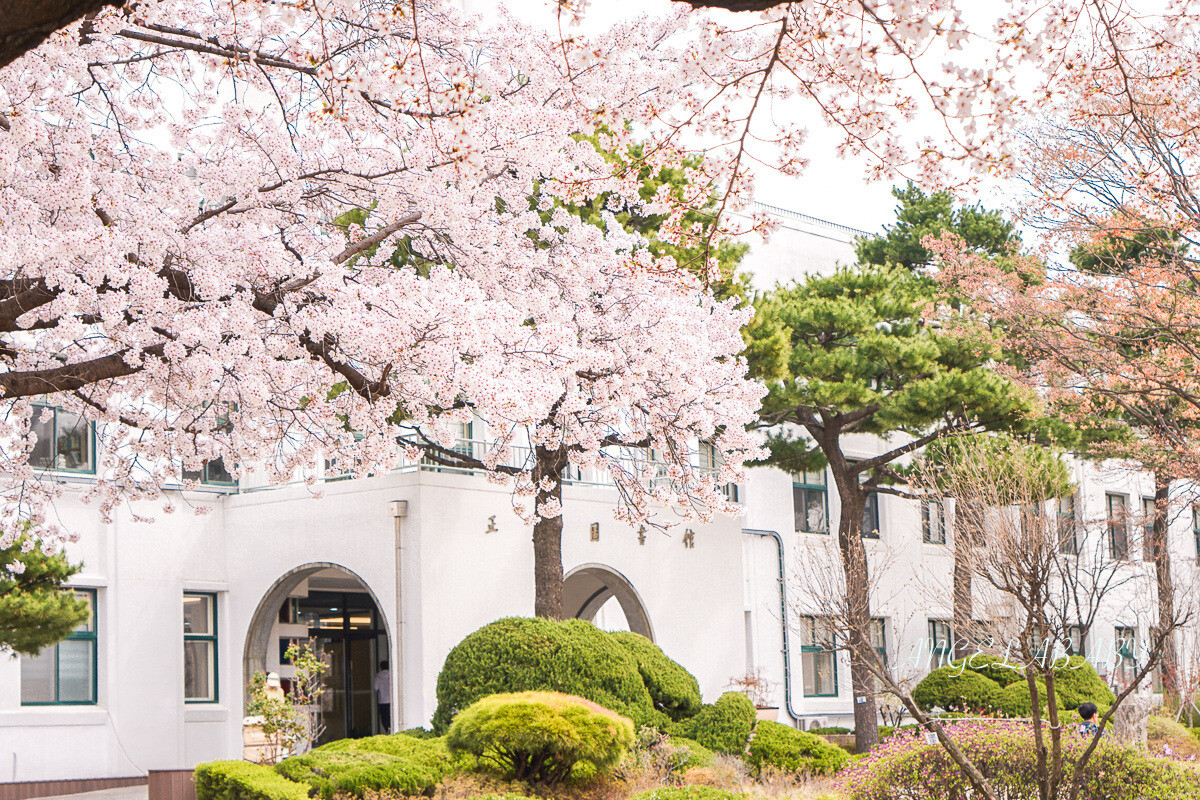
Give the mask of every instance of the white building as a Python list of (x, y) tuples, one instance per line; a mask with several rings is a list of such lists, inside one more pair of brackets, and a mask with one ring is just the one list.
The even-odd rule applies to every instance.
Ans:
[[(378, 733), (380, 725), (371, 687), (380, 662), (390, 661), (393, 716), (399, 728), (427, 725), (436, 706), (435, 682), (446, 652), (471, 631), (499, 617), (530, 614), (534, 603), (531, 531), (513, 514), (509, 491), (463, 471), (415, 467), (365, 479), (326, 481), (320, 500), (302, 485), (260, 489), (222, 485), (214, 473), (206, 490), (181, 493), (173, 516), (154, 508), (125, 508), (108, 524), (68, 492), (57, 511), (81, 537), (68, 554), (85, 565), (70, 584), (94, 603), (93, 623), (35, 660), (0, 656), (0, 782), (133, 776), (241, 755), (245, 683), (259, 669), (290, 675), (280, 656), (290, 639), (316, 634), (333, 658), (325, 718), (330, 737)], [(745, 514), (667, 535), (613, 522), (615, 490), (601, 483), (576, 482), (564, 490), (565, 599), (568, 613), (645, 634), (695, 674), (710, 703), (736, 677), (758, 668), (775, 684), (781, 720), (804, 726), (846, 723), (852, 718), (846, 666), (841, 658), (806, 647), (794, 605), (807, 589), (802, 577), (836, 530), (836, 504), (818, 475), (801, 480), (775, 469), (756, 469), (738, 490)], [(892, 553), (895, 590), (880, 604), (882, 646), (894, 652), (925, 641), (934, 625), (950, 617), (949, 593), (910, 588), (913, 575), (948, 576), (951, 550), (925, 525), (917, 503), (881, 496), (877, 508), (879, 536), (869, 548)], [(769, 246), (757, 248), (746, 261), (760, 286), (853, 259), (853, 230), (781, 210), (782, 227)], [(1080, 513), (1104, 516), (1108, 492), (1123, 496), (1134, 510), (1154, 489), (1144, 475), (1097, 481), (1095, 467), (1080, 468)], [(90, 455), (85, 434), (70, 453), (46, 454), (63, 482), (85, 483)], [(1172, 547), (1181, 573), (1197, 556), (1190, 514), (1172, 527)], [(1095, 629), (1138, 626), (1134, 613), (1116, 609)], [(860, 455), (872, 453), (878, 443), (864, 438)], [(153, 525), (134, 520), (138, 511), (157, 518)]]

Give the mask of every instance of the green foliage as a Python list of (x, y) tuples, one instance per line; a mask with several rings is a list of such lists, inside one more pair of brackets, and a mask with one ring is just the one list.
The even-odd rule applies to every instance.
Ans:
[(1106, 275), (1122, 275), (1141, 264), (1168, 261), (1186, 251), (1186, 246), (1177, 230), (1148, 228), (1138, 224), (1138, 228), (1122, 231), (1112, 228), (1106, 236), (1076, 246), (1069, 254), (1069, 262), (1082, 272)]
[(46, 554), (36, 539), (23, 534), (6, 548), (0, 548), (0, 649), (6, 648), (23, 655), (36, 655), (41, 649), (63, 639), (88, 618), (89, 610), (87, 603), (76, 598), (72, 592), (62, 590), (63, 583), (79, 571), (82, 565), (69, 563), (62, 553)]
[(434, 731), (445, 732), (455, 715), (472, 703), (491, 694), (543, 690), (579, 695), (633, 720), (634, 724), (665, 728), (671, 719), (656, 708), (648, 680), (659, 700), (675, 712), (690, 706), (688, 673), (665, 656), (648, 656), (649, 647), (661, 653), (652, 643), (630, 645), (630, 640), (600, 630), (590, 623), (576, 619), (561, 621), (538, 618), (507, 618), (490, 623), (469, 635), (448, 654), (437, 683), (438, 707), (433, 718)]
[(668, 743), (672, 746), (685, 750), (686, 754), (681, 760), (680, 769), (689, 769), (695, 767), (706, 767), (712, 763), (714, 756), (713, 751), (693, 740), (680, 736), (670, 736)]
[(740, 756), (745, 752), (746, 743), (758, 717), (756, 710), (748, 698), (740, 692), (725, 692), (713, 705), (704, 705), (696, 716), (672, 725), (668, 730), (671, 735), (692, 739), (712, 750)]
[(1189, 729), (1173, 719), (1156, 715), (1147, 718), (1147, 733), (1149, 739), (1182, 738), (1190, 737), (1192, 733)]
[(581, 697), (551, 692), (522, 692), (492, 695), (474, 703), (456, 716), (445, 742), (453, 753), (467, 753), (499, 767), (506, 777), (549, 785), (565, 781), (579, 762), (584, 762), (598, 773), (610, 770), (635, 743), (633, 725), (628, 719)]
[(699, 786), (683, 786), (679, 787), (665, 787), (648, 790), (632, 796), (629, 800), (745, 800), (746, 794), (732, 792), (711, 787)]
[[(941, 800), (976, 796), (962, 772), (939, 745), (928, 745), (919, 739), (894, 739), (845, 773), (850, 800), (892, 800), (900, 796), (910, 800)], [(1104, 739), (1081, 772), (1080, 798), (1119, 800), (1200, 800), (1200, 774), (1185, 766), (1149, 755), (1144, 751)], [(1039, 793), (1036, 781), (1036, 748), (1028, 725), (953, 732), (954, 740), (990, 783), (997, 796), (1012, 800), (1037, 800)], [(1087, 742), (1081, 737), (1064, 738), (1064, 773), (1070, 781)]]
[(398, 733), (420, 739), (432, 739), (437, 738), (437, 733), (429, 729), (421, 727), (416, 727), (401, 731)]
[(826, 727), (819, 727), (810, 729), (806, 732), (817, 735), (846, 735), (854, 733), (853, 729), (835, 726), (828, 726)]
[(977, 653), (965, 658), (950, 661), (948, 666), (954, 669), (966, 669), (977, 673), (996, 682), (1001, 687), (1005, 687), (1014, 682), (1025, 680), (1023, 671), (1011, 661), (999, 656)]
[[(1029, 435), (1018, 438), (1002, 432), (986, 435), (952, 437), (931, 443), (924, 451), (919, 461), (922, 476), (948, 495), (963, 492), (976, 495), (984, 494), (989, 503), (1020, 504), (1046, 501), (1071, 494), (1075, 489), (1071, 479), (1071, 471), (1059, 448), (1030, 441)], [(1008, 676), (1021, 674), (1010, 667), (998, 666), (993, 670), (976, 669), (982, 674), (1006, 684)], [(980, 487), (978, 483), (987, 482), (987, 476), (1004, 476), (1015, 473), (1021, 475), (1021, 480), (1012, 483), (1002, 482), (996, 486)], [(1004, 665), (1005, 658), (975, 654), (973, 663), (984, 664), (980, 659), (991, 659), (988, 664)], [(993, 489), (1004, 490), (990, 494)]]
[[(1032, 697), (1029, 690), (1027, 681), (1023, 679), (1011, 683), (1000, 690), (999, 700), (996, 707), (996, 711), (1005, 716), (1017, 718), (1029, 718), (1032, 714)], [(1045, 682), (1040, 678), (1035, 681), (1038, 692), (1040, 710), (1042, 714), (1047, 713), (1049, 699)], [(1066, 709), (1060, 696), (1057, 705), (1060, 714), (1065, 713)]]
[(913, 701), (925, 712), (937, 706), (947, 711), (966, 710), (991, 711), (999, 706), (1001, 689), (995, 681), (971, 670), (962, 670), (949, 666), (933, 669), (912, 691)]
[(423, 740), (400, 734), (334, 741), (303, 755), (288, 757), (274, 767), (279, 774), (297, 783), (306, 784), (313, 793), (327, 800), (335, 794), (350, 794), (362, 798), (367, 792), (396, 791), (405, 794), (418, 794), (430, 791), (439, 783), (449, 767), (449, 756), (442, 742), (435, 740)]
[(195, 789), (197, 800), (308, 800), (308, 790), (306, 786), (293, 782), (278, 774), (270, 767), (243, 761), (220, 761), (197, 765), (194, 770)]
[(1073, 710), (1083, 703), (1089, 701), (1103, 707), (1111, 706), (1115, 701), (1115, 695), (1104, 681), (1100, 678), (1091, 662), (1081, 656), (1071, 656), (1054, 669), (1056, 693), (1066, 709)]
[(679, 664), (666, 656), (660, 648), (641, 635), (631, 632), (614, 632), (609, 634), (634, 658), (645, 686), (655, 707), (675, 721), (695, 715), (701, 709), (702, 701), (698, 683), (694, 676)]
[(882, 266), (897, 265), (913, 272), (928, 267), (932, 264), (932, 255), (922, 241), (927, 236), (939, 237), (945, 231), (960, 237), (972, 251), (996, 257), (1015, 255), (1022, 242), (1013, 224), (1005, 220), (1000, 212), (984, 210), (978, 206), (955, 208), (954, 199), (949, 192), (937, 192), (929, 196), (911, 182), (904, 188), (894, 188), (892, 192), (900, 203), (897, 209), (897, 224), (885, 228), (885, 235), (859, 240), (856, 244), (856, 254), (860, 263)]
[(800, 775), (830, 775), (841, 770), (848, 759), (847, 753), (842, 749), (811, 733), (803, 732), (776, 722), (762, 721), (757, 726), (749, 744), (748, 762), (761, 774), (766, 766)]

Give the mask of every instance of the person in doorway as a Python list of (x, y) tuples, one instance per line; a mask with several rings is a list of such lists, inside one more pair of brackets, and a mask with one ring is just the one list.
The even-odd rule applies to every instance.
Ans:
[(379, 670), (374, 680), (374, 691), (376, 696), (379, 722), (383, 733), (390, 733), (391, 727), (391, 715), (390, 708), (391, 693), (389, 665), (388, 661), (381, 661), (379, 665)]

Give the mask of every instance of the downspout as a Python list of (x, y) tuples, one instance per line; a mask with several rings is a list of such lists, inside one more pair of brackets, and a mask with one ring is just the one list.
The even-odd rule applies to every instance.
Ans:
[(786, 592), (784, 552), (784, 545), (781, 535), (775, 531), (748, 529), (741, 530), (745, 534), (773, 538), (777, 549), (778, 571), (778, 579), (780, 599), (782, 636), (783, 678), (785, 694), (785, 709), (792, 719), (797, 724), (801, 716), (793, 707), (792, 686), (790, 662), (790, 650), (787, 597)]
[(408, 512), (408, 504), (406, 500), (390, 501), (389, 506), (394, 521), (395, 585), (395, 641), (392, 646), (394, 654), (389, 660), (392, 664), (392, 690), (394, 701), (392, 705), (392, 718), (389, 722), (388, 729), (392, 734), (405, 728), (403, 680), (405, 674), (403, 661), (406, 649), (404, 642), (404, 625), (402, 592), (403, 586), (401, 578), (404, 561), (403, 521)]

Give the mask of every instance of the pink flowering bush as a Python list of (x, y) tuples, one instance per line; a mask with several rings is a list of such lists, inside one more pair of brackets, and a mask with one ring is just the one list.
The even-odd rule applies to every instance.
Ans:
[[(969, 797), (970, 783), (940, 745), (927, 745), (922, 732), (900, 732), (842, 773), (841, 786), (853, 800), (941, 800)], [(1080, 800), (1200, 800), (1200, 774), (1172, 762), (1107, 740), (1098, 747), (1084, 767)], [(990, 722), (966, 722), (947, 725), (947, 731), (993, 787), (999, 797), (1009, 800), (1033, 800), (1038, 797), (1034, 735), (1028, 723), (1013, 721)], [(1069, 779), (1088, 741), (1071, 733), (1064, 741), (1064, 770)]]

